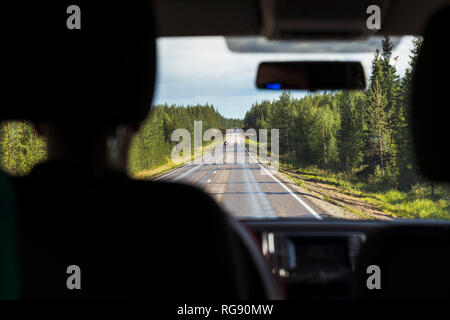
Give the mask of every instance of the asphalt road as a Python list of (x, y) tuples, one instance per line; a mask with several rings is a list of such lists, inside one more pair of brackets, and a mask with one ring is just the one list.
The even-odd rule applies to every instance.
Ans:
[(204, 190), (210, 194), (230, 212), (237, 217), (302, 217), (310, 219), (323, 219), (323, 215), (299, 193), (292, 190), (287, 183), (283, 182), (263, 166), (256, 162), (255, 158), (251, 156), (245, 146), (243, 134), (234, 133), (226, 135), (227, 147), (219, 146), (212, 152), (203, 156), (203, 160), (197, 160), (189, 164), (165, 174), (154, 180), (159, 180), (192, 184)]

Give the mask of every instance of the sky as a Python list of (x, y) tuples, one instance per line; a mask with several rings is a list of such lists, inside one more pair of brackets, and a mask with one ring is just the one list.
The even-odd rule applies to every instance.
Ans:
[[(258, 66), (261, 61), (316, 60), (346, 60), (361, 61), (365, 70), (366, 77), (370, 75), (370, 67), (373, 53), (318, 53), (314, 54), (282, 53), (236, 53), (229, 50), (223, 37), (187, 37), (183, 38), (158, 38), (157, 43), (157, 79), (154, 104), (174, 104), (178, 105), (207, 104), (215, 106), (221, 114), (229, 118), (243, 118), (254, 102), (267, 99), (274, 100), (280, 95), (281, 91), (258, 90), (255, 85), (255, 80)], [(398, 57), (394, 64), (402, 77), (408, 65), (411, 46), (413, 37), (403, 37), (393, 53), (393, 58)], [(299, 98), (305, 95), (307, 91), (292, 91), (293, 96)]]

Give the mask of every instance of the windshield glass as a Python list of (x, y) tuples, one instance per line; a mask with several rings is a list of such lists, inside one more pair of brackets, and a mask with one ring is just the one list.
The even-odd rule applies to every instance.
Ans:
[[(135, 178), (192, 184), (206, 191), (234, 216), (249, 218), (302, 218), (322, 220), (331, 219), (388, 219), (405, 218), (448, 219), (450, 215), (449, 185), (427, 182), (418, 172), (409, 130), (409, 97), (412, 74), (421, 39), (417, 37), (389, 38), (379, 37), (361, 45), (353, 44), (347, 53), (343, 45), (317, 42), (311, 47), (282, 45), (290, 50), (275, 50), (273, 44), (235, 39), (232, 45), (222, 37), (194, 37), (190, 38), (159, 38), (157, 44), (158, 75), (152, 112), (133, 139), (129, 155), (129, 175)], [(360, 61), (364, 67), (368, 86), (362, 91), (315, 92), (256, 90), (255, 77), (260, 61), (335, 60)], [(45, 142), (34, 134), (29, 124), (20, 122), (6, 122), (1, 127), (2, 168), (10, 174), (19, 175), (27, 173), (34, 164), (45, 159)]]

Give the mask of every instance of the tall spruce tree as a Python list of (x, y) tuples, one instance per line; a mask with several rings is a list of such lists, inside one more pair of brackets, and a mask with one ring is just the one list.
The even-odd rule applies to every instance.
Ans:
[(372, 74), (370, 86), (366, 94), (366, 106), (364, 110), (364, 117), (363, 160), (365, 167), (363, 175), (367, 177), (374, 172), (378, 168), (382, 174), (385, 172), (387, 153), (390, 143), (389, 116), (387, 108), (388, 104), (387, 98), (383, 89), (383, 69), (382, 58), (377, 50), (374, 58), (372, 62)]
[(399, 149), (404, 140), (403, 134), (403, 130), (406, 125), (404, 114), (404, 104), (401, 103), (401, 83), (394, 63), (396, 62), (398, 57), (392, 57), (393, 44), (389, 36), (386, 36), (382, 41), (382, 57), (381, 64), (383, 69), (382, 88), (387, 100), (386, 110), (388, 119), (387, 118), (390, 133), (389, 142), (386, 152), (386, 171), (385, 173), (388, 177), (392, 186), (397, 184), (401, 164), (398, 157)]
[(413, 45), (411, 52), (409, 64), (401, 83), (401, 105), (403, 106), (404, 120), (404, 125), (401, 132), (401, 143), (399, 147), (399, 161), (400, 165), (399, 188), (403, 190), (407, 190), (420, 179), (418, 174), (418, 170), (415, 158), (413, 147), (412, 136), (410, 131), (411, 127), (410, 123), (411, 105), (410, 100), (412, 83), (414, 71), (420, 49), (423, 42), (422, 37), (415, 37), (413, 40)]

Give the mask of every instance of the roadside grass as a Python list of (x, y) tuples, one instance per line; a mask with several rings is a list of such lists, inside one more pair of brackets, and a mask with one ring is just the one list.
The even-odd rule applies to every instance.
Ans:
[(267, 151), (267, 155), (270, 156), (270, 143), (264, 143), (264, 144), (256, 140), (250, 139), (250, 137), (249, 136), (245, 136), (245, 142), (246, 146), (248, 146), (252, 145), (258, 148), (258, 150), (260, 146), (261, 146), (265, 147)]
[[(394, 189), (386, 190), (376, 182), (368, 183), (364, 183), (356, 179), (351, 174), (347, 174), (343, 172), (334, 172), (312, 166), (304, 167), (296, 163), (289, 154), (280, 156), (280, 169), (291, 177), (294, 183), (308, 190), (308, 182), (315, 182), (336, 187), (340, 193), (357, 198), (371, 204), (380, 210), (395, 217), (402, 218), (443, 219), (450, 219), (450, 185), (439, 184), (435, 185), (432, 193), (432, 187), (428, 184), (418, 184), (412, 187), (410, 191), (406, 192)], [(132, 177), (138, 179), (149, 179), (156, 175), (169, 171), (186, 163), (174, 164), (169, 158), (166, 163), (157, 167), (138, 172)], [(374, 219), (374, 217), (351, 206), (344, 206), (345, 209), (366, 219)], [(217, 142), (211, 142), (201, 147), (203, 153), (207, 152), (216, 146)], [(328, 194), (324, 193), (323, 200), (333, 204), (338, 204)], [(246, 145), (252, 144), (258, 147), (259, 142), (246, 138)], [(194, 160), (193, 154), (190, 161)]]
[(427, 196), (416, 194), (412, 191), (407, 193), (396, 190), (390, 190), (384, 193), (377, 193), (377, 198), (381, 200), (381, 205), (382, 209), (392, 212), (398, 216), (410, 218), (439, 219), (450, 219), (450, 202), (444, 195), (436, 197)]
[(350, 206), (344, 206), (344, 209), (353, 213), (360, 216), (361, 217), (368, 220), (375, 220), (375, 218), (373, 216), (369, 215), (362, 211), (356, 209)]
[[(270, 158), (272, 157), (271, 148), (271, 144), (266, 142), (267, 143), (262, 143), (258, 141), (253, 140), (246, 136), (245, 138), (245, 142), (246, 146), (249, 150), (250, 152), (253, 150), (250, 150), (250, 146), (253, 146), (257, 149), (253, 149), (257, 152), (257, 160), (267, 166), (275, 170), (279, 170), (278, 169), (281, 164), (279, 160), (274, 159)], [(264, 151), (261, 151), (261, 147)], [(265, 154), (260, 153), (265, 152)]]
[(143, 170), (136, 173), (132, 176), (135, 179), (148, 179), (154, 176), (155, 175), (163, 173), (171, 170), (184, 164), (184, 162), (180, 164), (176, 164), (171, 161), (171, 159), (168, 159), (166, 163), (162, 165), (156, 167), (152, 169)]
[[(382, 190), (379, 185), (361, 182), (344, 173), (336, 173), (332, 172), (312, 166), (305, 167), (297, 166), (289, 162), (282, 161), (281, 167), (288, 173), (293, 172), (302, 178), (297, 178), (293, 181), (304, 188), (308, 181), (313, 182), (317, 182), (334, 186), (341, 192), (350, 196), (357, 197), (376, 206), (382, 211), (395, 217), (404, 218), (443, 219), (450, 219), (450, 189), (448, 185), (435, 185), (433, 193), (430, 184), (418, 184), (412, 187), (409, 192), (400, 191), (395, 189), (386, 190)], [(349, 206), (347, 209), (360, 215), (365, 215), (364, 213)], [(326, 195), (323, 200), (333, 203)]]
[[(174, 169), (181, 166), (186, 164), (190, 160), (191, 162), (195, 160), (194, 156), (194, 152), (192, 152), (191, 156), (186, 158), (183, 162), (177, 164), (173, 162), (169, 157), (165, 163), (153, 168), (145, 169), (147, 170), (142, 170), (132, 175), (133, 179), (143, 180), (150, 179), (156, 175), (158, 175)], [(215, 141), (211, 142), (207, 142), (200, 148), (202, 153), (204, 154), (210, 151), (217, 146), (218, 142)]]
[(257, 146), (258, 147), (260, 143), (259, 143), (256, 141), (252, 139), (251, 140), (248, 136), (244, 138), (246, 139), (245, 140), (246, 144), (251, 145)]

